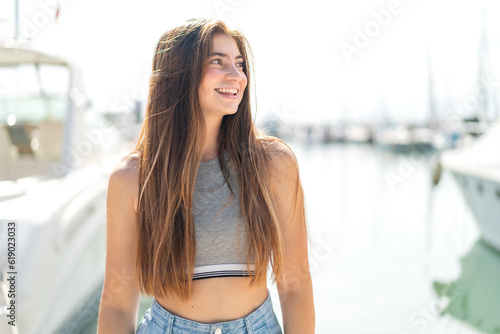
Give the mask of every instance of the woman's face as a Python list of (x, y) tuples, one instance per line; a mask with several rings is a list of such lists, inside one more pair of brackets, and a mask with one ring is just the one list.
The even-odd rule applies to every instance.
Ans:
[(247, 78), (243, 70), (245, 65), (243, 56), (240, 53), (237, 44), (233, 38), (222, 34), (215, 34), (213, 37), (213, 51), (208, 60), (207, 70), (202, 78), (198, 92), (200, 105), (205, 117), (216, 116), (220, 118), (227, 114), (234, 114), (237, 110), (238, 106), (242, 99), (243, 93), (247, 84)]

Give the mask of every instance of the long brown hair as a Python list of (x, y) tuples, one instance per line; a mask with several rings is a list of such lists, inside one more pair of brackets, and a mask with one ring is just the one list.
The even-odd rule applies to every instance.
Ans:
[[(198, 98), (198, 91), (209, 55), (212, 51), (214, 34), (220, 33), (233, 37), (244, 59), (244, 71), (250, 83), (251, 63), (251, 52), (247, 39), (236, 29), (230, 29), (220, 20), (192, 19), (163, 34), (156, 45), (150, 82), (145, 118), (133, 153), (139, 153), (140, 159), (138, 171), (139, 187), (139, 196), (137, 212), (137, 227), (138, 235), (136, 269), (137, 282), (142, 293), (155, 296), (164, 296), (171, 292), (184, 300), (190, 296), (194, 268), (196, 239), (192, 210), (194, 186), (206, 133), (205, 125)], [(268, 263), (272, 263), (273, 281), (284, 281), (284, 256), (282, 236), (279, 226), (275, 203), (273, 199), (269, 172), (271, 160), (267, 151), (270, 143), (279, 139), (259, 133), (252, 121), (248, 84), (236, 113), (223, 116), (218, 141), (219, 164), (233, 197), (234, 193), (228, 182), (229, 175), (221, 154), (226, 150), (231, 166), (237, 175), (241, 215), (249, 238), (247, 260), (248, 270), (250, 255), (254, 256), (255, 272), (250, 281), (250, 286), (265, 282)]]

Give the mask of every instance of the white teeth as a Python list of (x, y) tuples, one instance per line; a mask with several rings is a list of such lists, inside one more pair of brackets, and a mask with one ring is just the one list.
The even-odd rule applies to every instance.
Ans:
[(237, 93), (237, 89), (232, 89), (224, 88), (220, 88), (222, 89), (217, 89), (215, 90), (221, 93), (226, 92), (230, 93), (235, 94)]

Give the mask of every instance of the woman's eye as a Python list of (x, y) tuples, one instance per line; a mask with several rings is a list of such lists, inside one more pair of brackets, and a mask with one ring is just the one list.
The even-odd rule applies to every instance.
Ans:
[[(218, 57), (218, 59), (214, 59), (210, 61), (210, 64), (217, 64), (223, 66), (225, 66), (224, 65), (221, 58), (220, 60)], [(240, 62), (236, 64), (236, 66), (243, 70), (245, 67), (245, 62)]]

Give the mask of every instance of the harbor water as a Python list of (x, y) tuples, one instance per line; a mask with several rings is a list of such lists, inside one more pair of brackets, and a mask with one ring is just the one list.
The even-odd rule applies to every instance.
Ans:
[[(366, 144), (308, 144), (289, 141), (297, 157), (305, 196), (306, 213), (310, 236), (309, 257), (314, 293), (317, 333), (369, 334), (458, 333), (500, 333), (500, 322), (497, 316), (500, 312), (500, 254), (481, 241), (478, 229), (453, 177), (444, 171), (436, 187), (431, 181), (433, 153), (416, 150), (411, 152), (397, 153)], [(281, 312), (276, 287), (269, 285), (277, 315), (281, 323)], [(143, 298), (138, 318), (144, 313), (151, 303), (151, 299)], [(82, 333), (96, 333), (97, 316)]]

